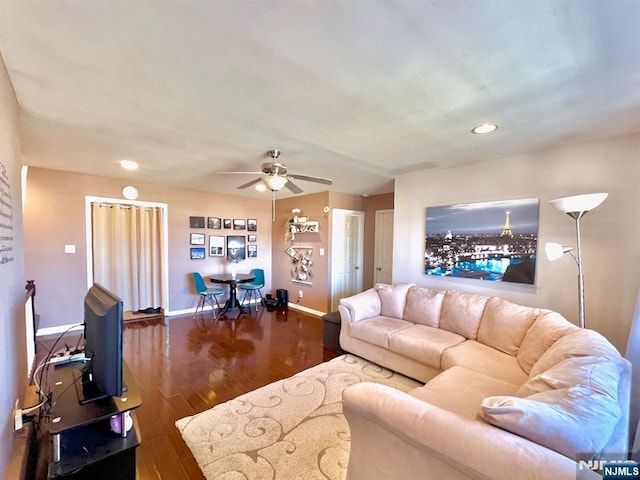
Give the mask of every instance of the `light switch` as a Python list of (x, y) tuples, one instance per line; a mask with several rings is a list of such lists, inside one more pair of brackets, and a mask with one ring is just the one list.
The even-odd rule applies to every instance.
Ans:
[(319, 254), (320, 256), (324, 256), (325, 254), (325, 250), (324, 248), (320, 248), (319, 250)]
[(64, 252), (67, 253), (72, 254), (76, 253), (76, 246), (74, 245), (65, 245), (64, 248)]

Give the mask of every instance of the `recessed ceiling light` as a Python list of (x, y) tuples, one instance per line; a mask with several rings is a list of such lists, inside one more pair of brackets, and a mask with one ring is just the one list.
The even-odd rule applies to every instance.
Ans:
[(496, 131), (499, 127), (499, 125), (495, 123), (484, 123), (471, 129), (471, 133), (476, 134), (485, 134), (490, 133)]
[(120, 163), (121, 167), (127, 170), (137, 170), (138, 168), (138, 163), (134, 161), (128, 160), (121, 160)]
[(265, 184), (261, 182), (257, 184), (256, 183), (255, 190), (259, 192), (263, 192), (267, 190), (267, 188)]

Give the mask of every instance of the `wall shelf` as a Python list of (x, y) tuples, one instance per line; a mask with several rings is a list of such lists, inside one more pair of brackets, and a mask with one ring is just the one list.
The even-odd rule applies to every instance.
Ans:
[(296, 223), (289, 223), (288, 226), (289, 233), (295, 234), (304, 233), (319, 233), (319, 221), (306, 221), (308, 222)]

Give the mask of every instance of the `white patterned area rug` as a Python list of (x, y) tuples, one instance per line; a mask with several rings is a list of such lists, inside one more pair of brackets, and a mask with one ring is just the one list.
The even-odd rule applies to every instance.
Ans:
[(301, 372), (293, 376), (262, 387), (198, 414), (178, 420), (176, 424), (207, 480), (254, 480), (323, 479), (340, 480), (345, 479), (350, 447), (350, 434), (347, 421), (342, 413), (342, 391), (349, 386), (364, 381), (388, 385), (403, 391), (408, 391), (422, 384), (350, 354), (346, 354)]

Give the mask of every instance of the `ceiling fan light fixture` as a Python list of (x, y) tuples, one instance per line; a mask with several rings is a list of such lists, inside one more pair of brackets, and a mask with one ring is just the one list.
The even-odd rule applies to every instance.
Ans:
[(286, 177), (275, 175), (269, 175), (264, 177), (263, 175), (262, 180), (267, 187), (269, 189), (273, 191), (278, 191), (283, 188), (288, 181)]
[(264, 192), (267, 190), (267, 186), (264, 183), (260, 182), (255, 185), (255, 190), (259, 192)]

